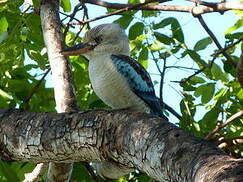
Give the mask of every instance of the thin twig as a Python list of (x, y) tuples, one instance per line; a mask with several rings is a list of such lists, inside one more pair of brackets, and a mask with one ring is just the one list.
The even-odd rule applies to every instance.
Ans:
[[(211, 68), (216, 58), (216, 56), (214, 56), (212, 60), (213, 61), (211, 61), (206, 65), (202, 67), (204, 68), (200, 68), (202, 69), (196, 71), (196, 72), (185, 79), (182, 80), (177, 83), (184, 83), (188, 82), (191, 78), (201, 73), (207, 68)], [(171, 82), (175, 82), (177, 81), (173, 81)]]
[(205, 138), (205, 139), (209, 139), (208, 140), (212, 138), (214, 135), (215, 134), (221, 129), (223, 128), (232, 122), (236, 119), (242, 116), (243, 114), (243, 110), (240, 111), (234, 114), (223, 123), (215, 127), (215, 129), (208, 134)]
[[(155, 0), (151, 0), (140, 4), (136, 4), (128, 6), (125, 7), (114, 12), (110, 13), (108, 13), (108, 14), (93, 18), (82, 21), (81, 23), (85, 24), (86, 23), (94, 21), (105, 18), (111, 16), (123, 13), (124, 12), (134, 9), (145, 6), (148, 6), (146, 5), (152, 2), (155, 2)], [(163, 0), (163, 2), (166, 2), (171, 0)], [(88, 3), (91, 1), (86, 1), (86, 3)]]
[[(209, 67), (205, 66), (201, 69), (199, 70), (198, 70), (193, 74), (188, 77), (187, 78), (177, 82), (181, 83), (185, 83), (188, 82), (191, 78), (199, 74), (205, 70), (205, 69)], [(175, 82), (177, 81), (173, 81), (171, 82)]]
[(180, 69), (184, 69), (197, 71), (199, 70), (195, 68), (191, 68), (182, 66), (166, 66), (166, 68), (171, 68)]
[[(59, 13), (67, 17), (65, 17), (65, 18), (61, 20), (63, 22), (66, 18), (70, 17), (71, 19), (71, 16), (73, 20), (77, 20), (75, 21), (79, 22), (79, 25), (81, 23), (80, 20), (74, 17), (72, 17), (72, 15), (70, 15), (60, 11)], [(67, 24), (68, 25), (70, 22), (67, 23)]]
[(220, 51), (221, 50), (222, 50), (222, 54), (225, 56), (228, 61), (232, 66), (236, 67), (236, 64), (231, 58), (224, 50), (223, 52), (223, 47), (222, 47), (214, 34), (209, 28), (205, 22), (201, 15), (197, 15), (199, 16), (195, 16), (197, 17), (199, 21), (202, 26), (212, 39)]
[(80, 24), (81, 22), (75, 18), (76, 13), (82, 9), (82, 7), (80, 10), (80, 6), (84, 5), (82, 3), (78, 3), (75, 7), (71, 15), (69, 15), (70, 18), (68, 23), (65, 29), (63, 34), (64, 36), (64, 41), (66, 36), (66, 35), (69, 29), (70, 25), (69, 23), (73, 21), (74, 19), (77, 20)]
[(211, 56), (214, 56), (213, 60), (208, 64), (201, 69), (196, 71), (196, 72), (185, 79), (184, 79), (181, 81), (172, 81), (170, 82), (180, 83), (184, 83), (188, 81), (193, 77), (201, 73), (207, 68), (209, 68), (213, 65), (214, 61), (218, 55), (222, 53), (223, 52), (227, 51), (229, 49), (243, 40), (243, 38), (239, 40), (233, 44), (225, 48), (221, 49)]
[(160, 81), (160, 88), (159, 92), (160, 96), (160, 102), (163, 103), (164, 103), (163, 100), (163, 91), (164, 81), (166, 66), (166, 55), (163, 59), (163, 64), (164, 62), (162, 71), (160, 75), (161, 78)]
[(165, 103), (160, 103), (162, 108), (163, 108), (167, 110), (171, 113), (177, 118), (179, 119), (177, 120), (181, 120), (182, 118), (182, 116), (178, 113), (171, 107), (167, 104)]
[[(73, 42), (75, 42), (78, 37), (85, 26), (87, 24), (89, 30), (90, 28), (89, 23), (84, 23), (86, 24), (81, 23), (83, 24), (80, 24), (80, 28), (76, 35), (75, 34), (75, 39), (74, 37)], [(86, 20), (84, 19), (89, 19), (88, 12), (88, 10), (85, 4), (83, 4), (83, 12), (84, 10), (82, 21)]]
[(48, 69), (44, 74), (41, 79), (40, 79), (32, 90), (28, 97), (23, 101), (26, 103), (28, 103), (33, 96), (36, 92), (45, 78), (50, 71), (51, 70), (49, 67)]
[(213, 56), (217, 56), (222, 53), (227, 51), (229, 49), (240, 43), (242, 40), (243, 42), (243, 38), (238, 39), (236, 42), (235, 42), (228, 46), (220, 50), (216, 51), (217, 52), (212, 55)]

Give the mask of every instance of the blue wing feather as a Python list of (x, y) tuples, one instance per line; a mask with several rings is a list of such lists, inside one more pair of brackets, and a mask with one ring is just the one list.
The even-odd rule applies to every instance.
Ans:
[(111, 55), (111, 58), (117, 69), (119, 73), (121, 73), (126, 79), (129, 85), (135, 94), (145, 102), (150, 108), (152, 113), (160, 116), (167, 120), (169, 120), (163, 114), (161, 110), (159, 102), (155, 94), (154, 88), (150, 77), (147, 71), (136, 61), (128, 56), (122, 55)]

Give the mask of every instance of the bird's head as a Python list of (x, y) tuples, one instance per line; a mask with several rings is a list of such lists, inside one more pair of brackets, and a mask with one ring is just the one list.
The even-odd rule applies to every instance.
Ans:
[(106, 54), (119, 54), (128, 55), (128, 57), (130, 52), (129, 49), (128, 38), (123, 29), (117, 24), (101, 24), (91, 29), (85, 33), (83, 40), (83, 42), (72, 47), (65, 49), (61, 52), (63, 55), (68, 56), (83, 55), (89, 58)]

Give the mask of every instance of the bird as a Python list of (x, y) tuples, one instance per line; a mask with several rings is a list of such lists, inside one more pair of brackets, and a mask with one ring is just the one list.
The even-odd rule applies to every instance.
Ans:
[(120, 26), (119, 24), (111, 23), (99, 25), (87, 31), (83, 38), (83, 42), (72, 47), (66, 48), (61, 51), (61, 54), (65, 56), (75, 56), (82, 55), (89, 60), (89, 64), (88, 69), (90, 81), (96, 95), (107, 105), (114, 109), (130, 109), (136, 111), (157, 115), (167, 121), (169, 120), (163, 113), (160, 106), (159, 100), (156, 96), (152, 81), (150, 76), (144, 67), (136, 60), (130, 57), (129, 39), (124, 30)]

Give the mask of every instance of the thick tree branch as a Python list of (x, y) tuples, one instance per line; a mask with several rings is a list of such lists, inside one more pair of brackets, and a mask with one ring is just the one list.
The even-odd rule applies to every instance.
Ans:
[(40, 11), (43, 34), (44, 39), (47, 50), (48, 58), (50, 63), (54, 88), (55, 99), (58, 112), (66, 112), (75, 110), (79, 110), (78, 109), (75, 97), (75, 93), (72, 81), (71, 66), (67, 58), (60, 54), (60, 51), (64, 48), (63, 41), (63, 35), (61, 31), (61, 27), (60, 20), (58, 12), (59, 12), (59, 1), (53, 0), (42, 0), (41, 8)]
[[(141, 10), (160, 11), (168, 11), (185, 12), (192, 13), (195, 15), (206, 14), (204, 13), (218, 12), (222, 13), (226, 11), (235, 9), (242, 10), (243, 10), (243, 3), (238, 1), (232, 2), (226, 1), (228, 2), (216, 3), (204, 3), (204, 4), (200, 6), (196, 6), (192, 5), (192, 6), (172, 5), (146, 5), (138, 7), (132, 8), (130, 9), (137, 10)], [(98, 0), (87, 0), (84, 2), (88, 3), (108, 8), (117, 9), (125, 8), (133, 6), (132, 4), (128, 4), (112, 3), (107, 2)], [(160, 3), (169, 1), (171, 0), (158, 0), (153, 2), (158, 2)]]
[(91, 111), (75, 113), (64, 113), (60, 114), (50, 113), (35, 113), (11, 109), (2, 109), (0, 112), (0, 137), (1, 157), (10, 160), (40, 162), (50, 162), (61, 163), (79, 161), (108, 161), (123, 168), (129, 169), (136, 168), (146, 173), (153, 178), (159, 181), (176, 181), (199, 182), (210, 181), (217, 182), (228, 181), (226, 182), (241, 181), (243, 178), (243, 159), (234, 159), (224, 154), (212, 144), (202, 139), (196, 138), (170, 123), (164, 121), (160, 118), (141, 113), (122, 110), (110, 111)]
[[(60, 52), (64, 46), (63, 45), (63, 36), (61, 30), (60, 18), (58, 13), (59, 11), (59, 0), (41, 0), (40, 12), (41, 22), (43, 33), (44, 41), (47, 49), (48, 57), (50, 64), (52, 73), (52, 77), (54, 88), (54, 92), (56, 104), (56, 108), (58, 112), (65, 112), (76, 111), (78, 110), (73, 83), (72, 84), (71, 66), (67, 58), (61, 55)], [(47, 182), (65, 181), (69, 181), (71, 176), (73, 166), (72, 163), (61, 164), (50, 163), (47, 175)]]

